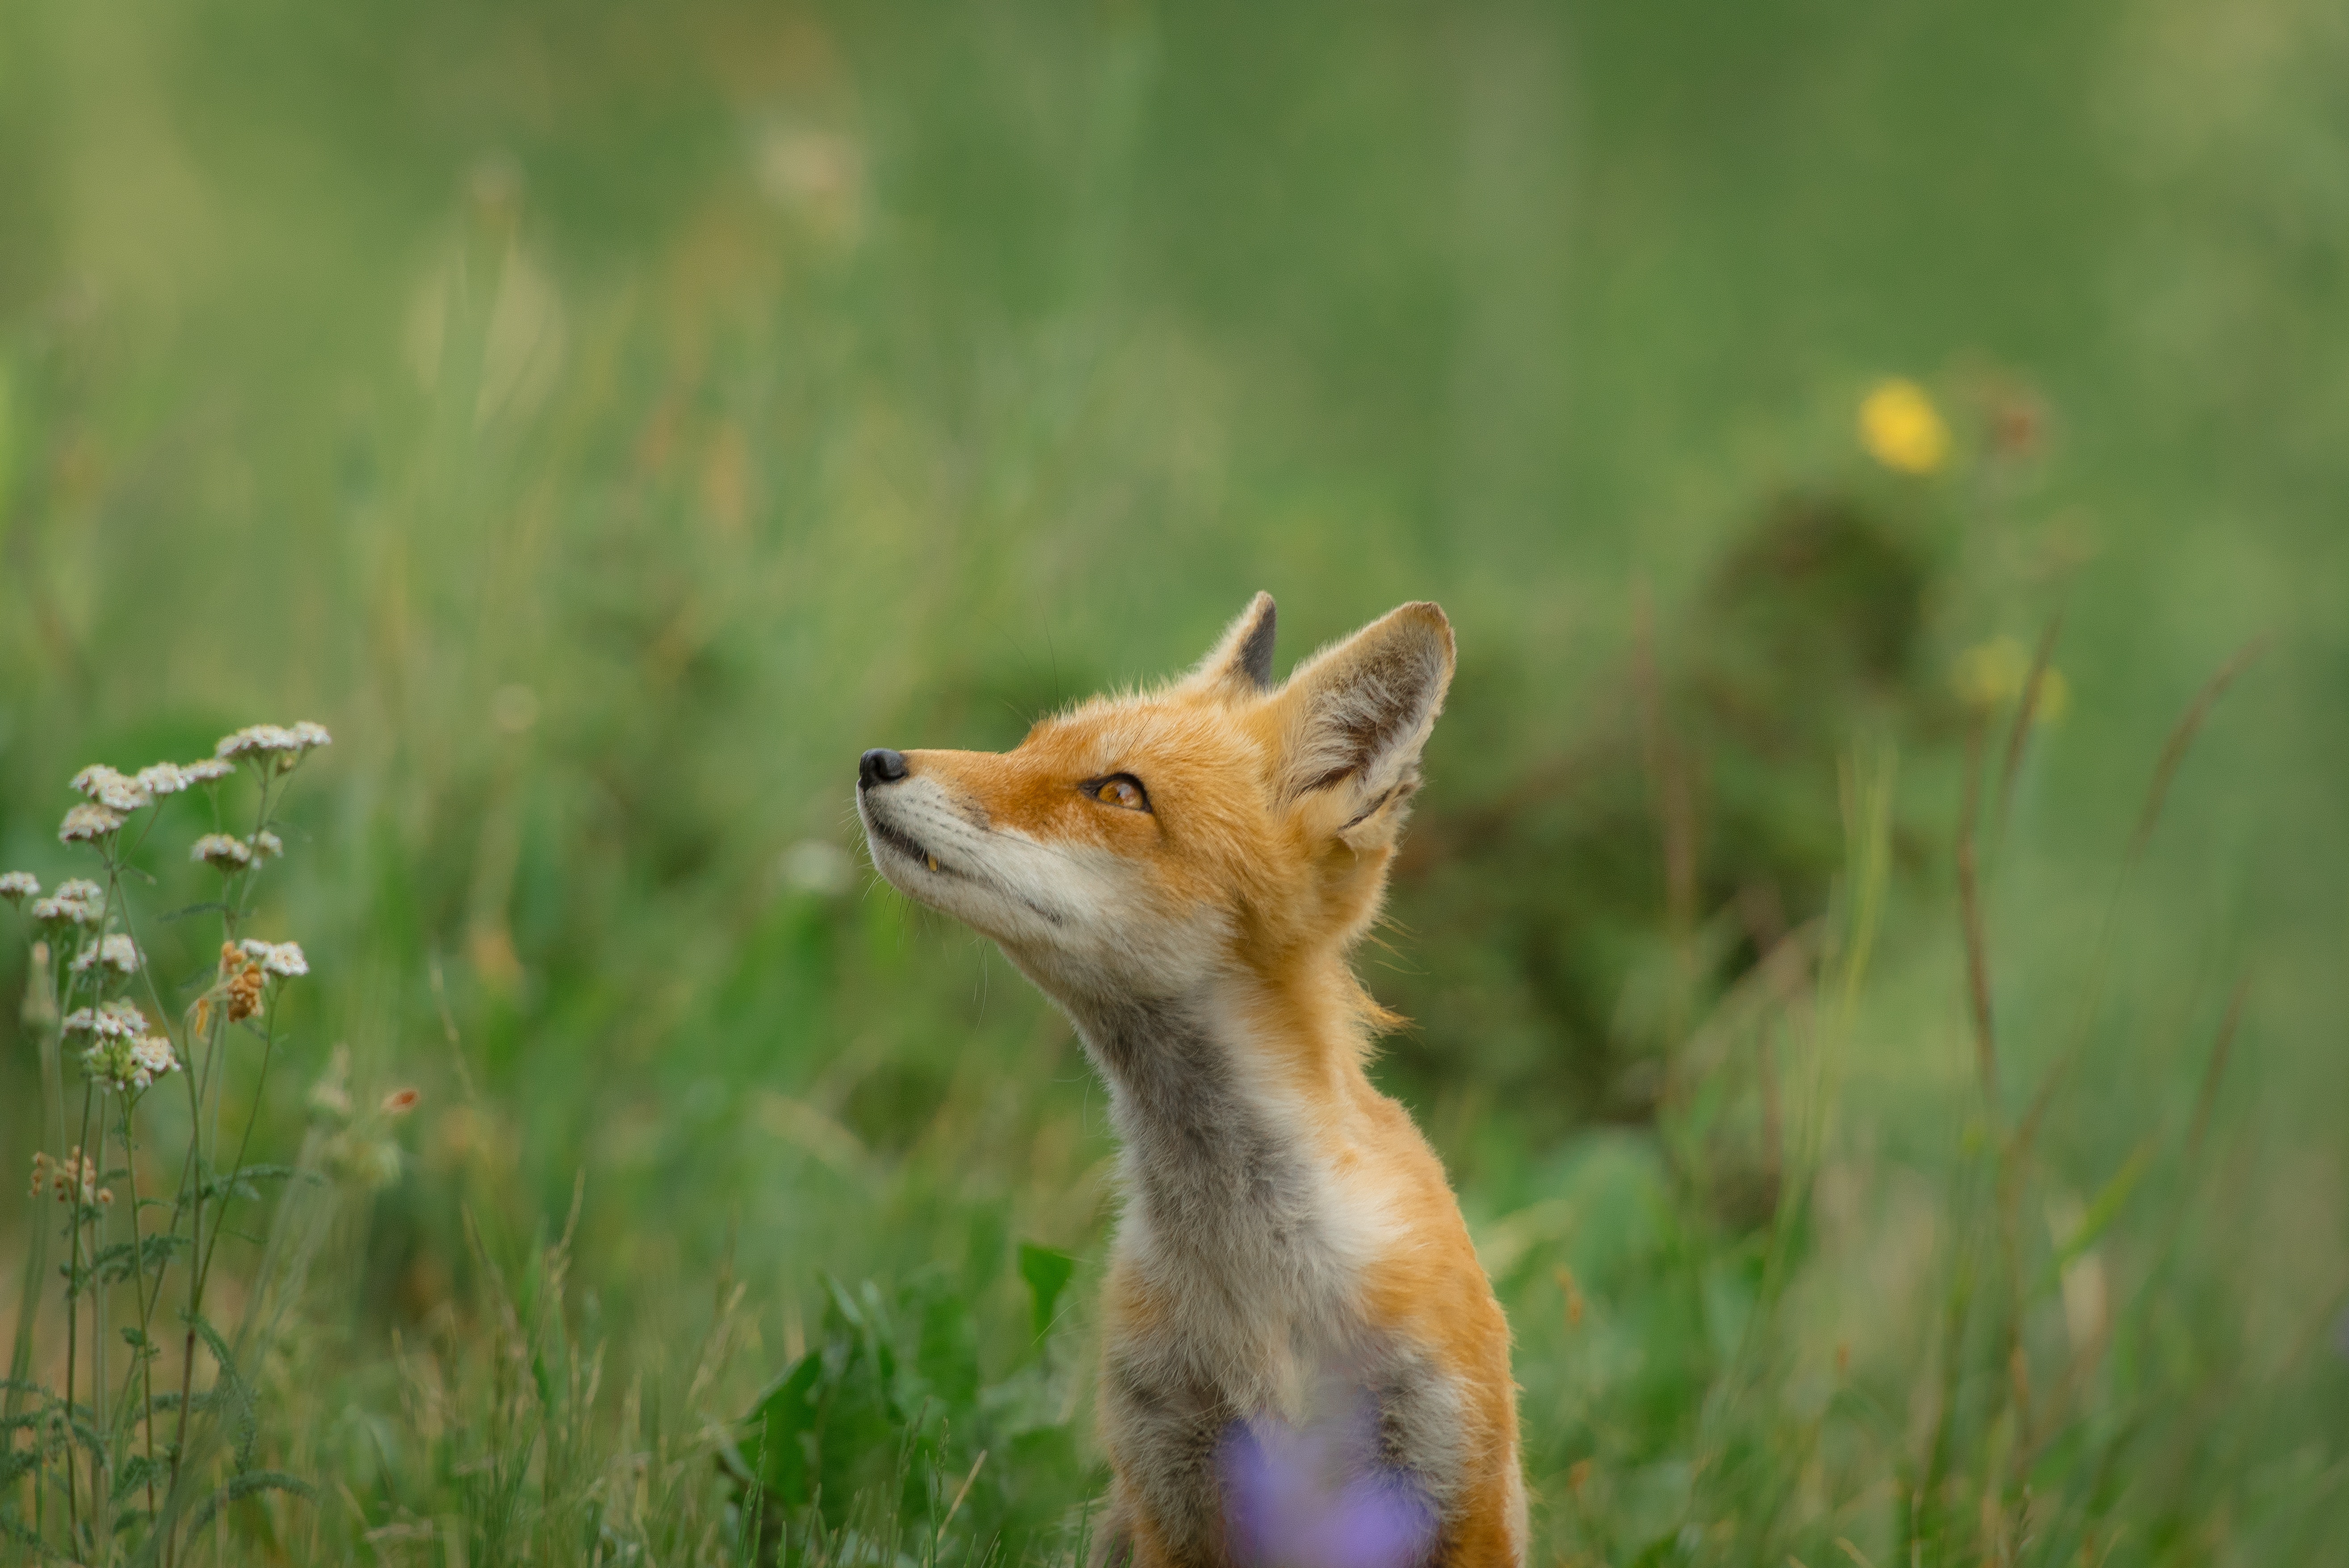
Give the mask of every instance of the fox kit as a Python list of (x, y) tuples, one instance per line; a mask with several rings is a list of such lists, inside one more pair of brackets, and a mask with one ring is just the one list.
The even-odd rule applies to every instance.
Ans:
[(1450, 623), (1434, 603), (1407, 603), (1273, 681), (1274, 603), (1260, 593), (1198, 667), (1150, 694), (1096, 699), (1040, 724), (1009, 753), (870, 750), (860, 762), (858, 805), (875, 866), (897, 889), (982, 931), (1069, 1016), (1109, 1090), (1126, 1197), (1104, 1290), (1100, 1418), (1114, 1479), (1096, 1561), (1222, 1568), (1475, 1568), (1523, 1563), (1526, 1536), (1507, 1329), (1437, 1160), (1402, 1108), (1375, 1090), (1364, 1071), (1371, 1034), (1390, 1018), (1358, 985), (1347, 954), (1371, 923), (1455, 657)]

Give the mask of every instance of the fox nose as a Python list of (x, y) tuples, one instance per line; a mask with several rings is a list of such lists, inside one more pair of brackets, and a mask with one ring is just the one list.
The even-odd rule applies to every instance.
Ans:
[(905, 758), (897, 751), (886, 748), (874, 748), (864, 752), (859, 759), (859, 789), (870, 788), (877, 784), (895, 782), (906, 777), (908, 770)]

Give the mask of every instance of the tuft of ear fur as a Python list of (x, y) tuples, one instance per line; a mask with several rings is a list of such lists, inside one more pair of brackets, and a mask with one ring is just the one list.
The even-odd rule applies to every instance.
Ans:
[(1185, 686), (1229, 697), (1257, 696), (1271, 689), (1276, 631), (1276, 605), (1269, 593), (1258, 592), (1247, 608), (1228, 626), (1216, 645), (1184, 683)]
[(1292, 675), (1279, 699), (1286, 708), (1281, 770), (1281, 793), (1294, 801), (1319, 796), (1334, 834), (1359, 847), (1391, 839), (1403, 806), (1418, 785), (1420, 755), (1443, 704), (1455, 664), (1454, 638), (1445, 614), (1433, 602), (1406, 603), (1346, 639), (1318, 653)]

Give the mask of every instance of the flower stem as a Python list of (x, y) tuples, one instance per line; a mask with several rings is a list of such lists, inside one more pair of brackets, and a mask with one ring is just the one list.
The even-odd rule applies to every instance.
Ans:
[[(145, 1478), (145, 1492), (150, 1522), (155, 1514), (152, 1379), (153, 1349), (150, 1331), (153, 1311), (145, 1283), (133, 1121), (135, 1098), (125, 1095), (121, 1113), (132, 1244), (131, 1259), (139, 1312), (140, 1344), (134, 1347), (135, 1367), (140, 1381), (145, 1454), (148, 1463)], [(160, 1264), (154, 1295), (160, 1299), (166, 1264)]]
[[(78, 1551), (80, 1536), (75, 1451), (78, 1439), (75, 1418), (79, 1330), (78, 1304), (74, 1296), (82, 1280), (82, 1170), (79, 1162), (86, 1141), (74, 1150), (75, 1165), (69, 1170), (66, 1198), (68, 1206), (70, 1253), (66, 1306), (67, 1336), (65, 1400), (67, 1449), (66, 1462), (68, 1538)], [(88, 1135), (90, 1090), (86, 1084), (81, 1125), (84, 1140)], [(93, 1510), (102, 1505), (100, 1499), (93, 1495)]]

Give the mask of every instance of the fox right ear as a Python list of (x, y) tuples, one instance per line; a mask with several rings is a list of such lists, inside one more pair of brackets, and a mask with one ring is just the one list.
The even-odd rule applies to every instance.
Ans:
[(1282, 791), (1290, 800), (1319, 797), (1340, 836), (1361, 845), (1391, 841), (1419, 778), (1419, 756), (1444, 702), (1455, 663), (1454, 639), (1448, 619), (1436, 604), (1423, 602), (1405, 604), (1315, 656), (1294, 671), (1279, 700), (1287, 710)]
[(1253, 696), (1271, 689), (1276, 631), (1276, 606), (1269, 593), (1258, 592), (1245, 611), (1230, 624), (1214, 649), (1198, 665), (1185, 685), (1227, 696)]

